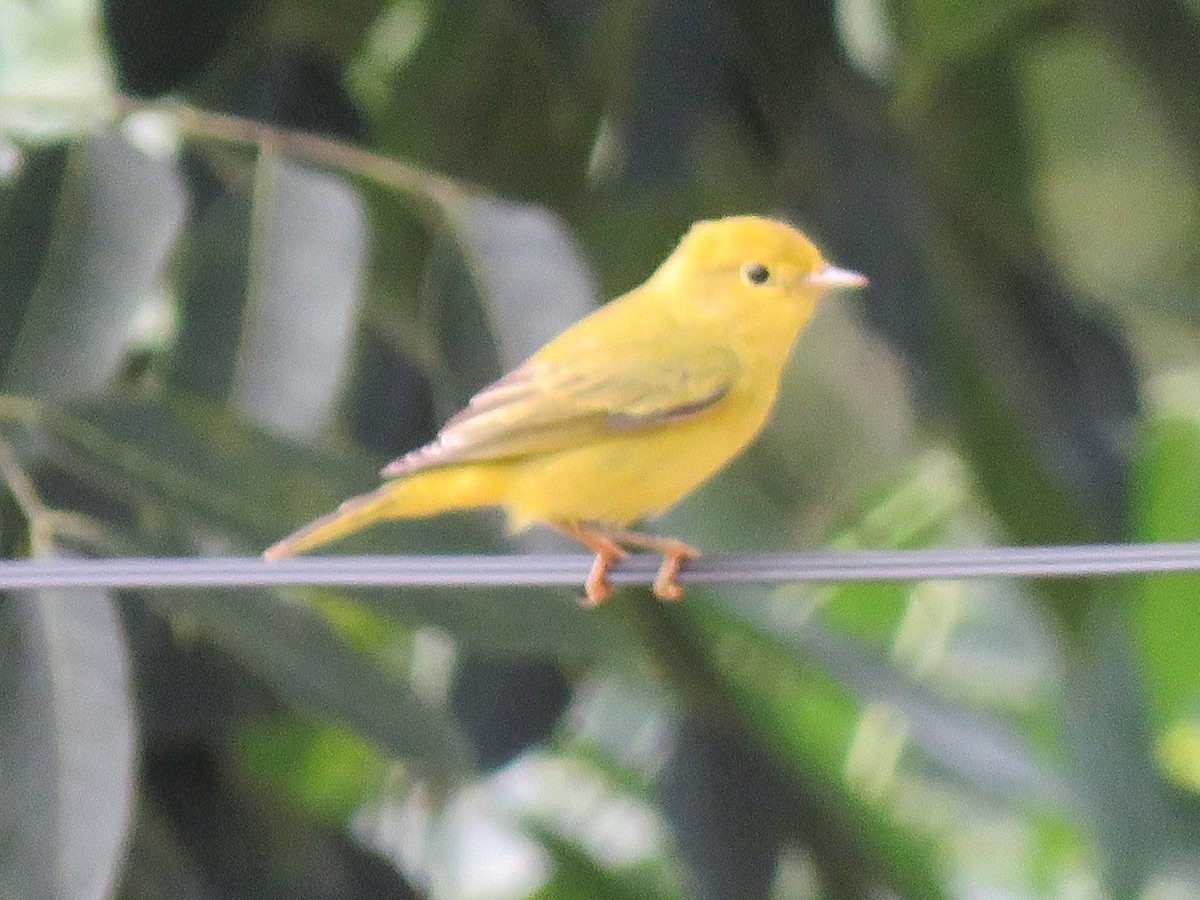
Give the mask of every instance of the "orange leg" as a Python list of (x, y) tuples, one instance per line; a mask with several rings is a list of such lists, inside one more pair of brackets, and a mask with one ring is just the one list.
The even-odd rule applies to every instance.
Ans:
[(662, 554), (664, 558), (653, 584), (653, 593), (658, 599), (666, 601), (676, 601), (682, 599), (683, 591), (676, 580), (682, 566), (686, 560), (696, 558), (701, 555), (699, 550), (683, 542), (673, 538), (666, 538), (629, 531), (619, 530), (605, 533), (611, 540), (622, 545), (645, 548)]
[(568, 537), (582, 544), (597, 555), (585, 583), (586, 596), (580, 603), (588, 607), (595, 607), (607, 600), (612, 595), (612, 588), (607, 576), (612, 564), (626, 558), (629, 554), (604, 532), (583, 526), (554, 523), (554, 527)]

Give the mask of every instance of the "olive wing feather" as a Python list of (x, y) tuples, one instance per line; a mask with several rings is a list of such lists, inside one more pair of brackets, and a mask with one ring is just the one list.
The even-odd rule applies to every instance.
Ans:
[(741, 370), (734, 352), (722, 347), (690, 347), (686, 359), (663, 360), (660, 346), (626, 348), (601, 360), (584, 357), (574, 361), (533, 359), (480, 391), (461, 412), (450, 419), (432, 442), (394, 461), (382, 470), (383, 477), (400, 476), (419, 469), (465, 462), (519, 458), (578, 446), (617, 432), (653, 428), (694, 416), (720, 402), (735, 384)]

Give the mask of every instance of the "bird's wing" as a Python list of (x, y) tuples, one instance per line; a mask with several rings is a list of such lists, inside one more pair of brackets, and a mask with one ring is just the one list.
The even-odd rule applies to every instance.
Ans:
[(464, 462), (516, 458), (578, 446), (614, 433), (656, 427), (695, 415), (719, 402), (736, 382), (741, 368), (733, 351), (719, 346), (689, 347), (685, 358), (666, 359), (658, 342), (606, 352), (602, 359), (587, 353), (573, 360), (535, 358), (480, 391), (463, 410), (447, 422), (434, 441), (390, 463), (381, 473), (388, 478), (421, 469)]

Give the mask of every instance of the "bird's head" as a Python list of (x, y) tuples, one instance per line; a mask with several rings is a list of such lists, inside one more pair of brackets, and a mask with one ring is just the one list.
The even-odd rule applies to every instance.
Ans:
[(757, 216), (739, 216), (696, 222), (684, 237), (666, 264), (685, 270), (688, 275), (700, 279), (715, 279), (727, 288), (735, 282), (761, 293), (806, 294), (815, 297), (830, 289), (866, 286), (867, 280), (864, 276), (829, 264), (806, 236), (786, 224)]

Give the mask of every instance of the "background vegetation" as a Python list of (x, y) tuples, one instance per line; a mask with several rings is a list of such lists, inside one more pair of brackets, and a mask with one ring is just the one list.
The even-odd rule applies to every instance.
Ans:
[[(423, 441), (471, 392), (598, 302), (640, 282), (695, 218), (756, 211), (795, 220), (840, 264), (871, 275), (870, 291), (828, 303), (802, 341), (770, 430), (746, 456), (657, 527), (714, 551), (1194, 539), (1200, 530), (1200, 6), (1193, 0), (707, 0), (341, 0), (0, 0), (0, 546), (7, 557), (248, 555), (375, 480), (378, 465)], [(1200, 583), (1194, 575), (1129, 579), (693, 589), (679, 607), (627, 589), (599, 612), (580, 611), (570, 590), (25, 592), (0, 595), (0, 897), (523, 897), (1198, 896), (1200, 889)], [(547, 536), (506, 540), (496, 518), (480, 514), (377, 528), (338, 552), (522, 552), (560, 546)]]

